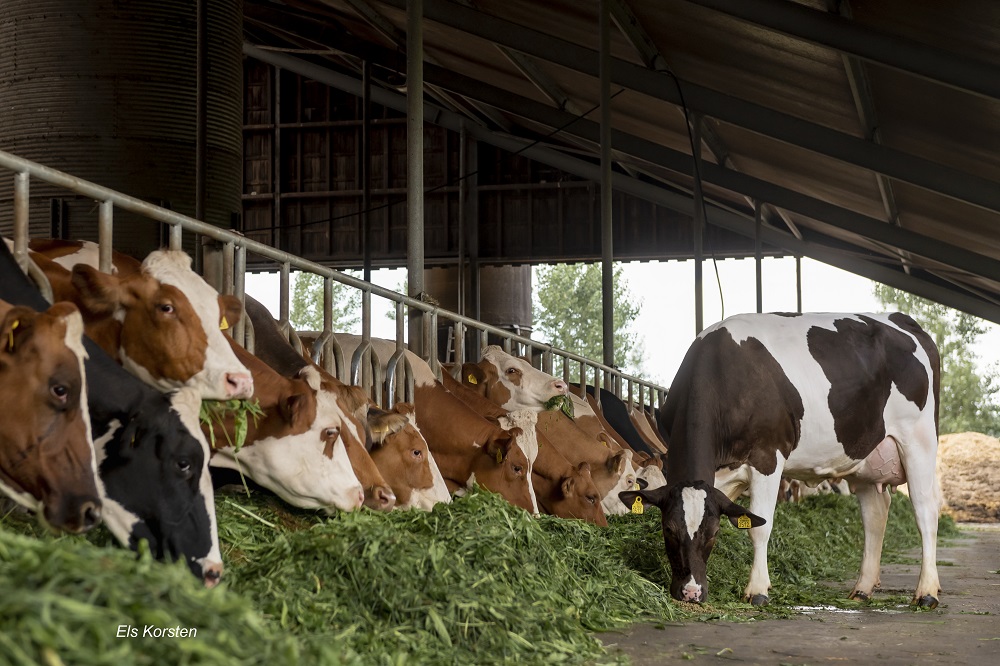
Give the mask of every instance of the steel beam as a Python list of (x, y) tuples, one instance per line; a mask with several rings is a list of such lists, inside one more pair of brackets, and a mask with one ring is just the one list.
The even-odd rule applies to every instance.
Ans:
[(942, 84), (993, 99), (1000, 99), (1000, 68), (985, 62), (938, 49), (906, 38), (884, 33), (831, 13), (821, 12), (802, 5), (784, 0), (688, 0), (688, 1), (785, 34), (818, 44)]
[[(919, 157), (872, 143), (835, 130), (685, 81), (680, 81), (689, 108), (722, 121), (868, 169), (988, 210), (1000, 211), (1000, 189), (995, 182)], [(597, 78), (598, 74), (598, 52), (558, 38), (446, 0), (425, 0), (425, 18)], [(682, 104), (674, 82), (666, 81), (663, 75), (636, 64), (612, 58), (612, 82), (643, 94), (675, 104)], [(403, 8), (406, 0), (383, 0), (387, 4)]]

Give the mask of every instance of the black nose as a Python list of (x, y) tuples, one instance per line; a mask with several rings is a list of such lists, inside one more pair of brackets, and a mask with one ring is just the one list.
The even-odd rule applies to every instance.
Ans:
[(88, 502), (83, 505), (81, 513), (82, 517), (81, 520), (82, 530), (89, 530), (100, 522), (101, 518), (101, 507), (95, 503), (91, 502)]

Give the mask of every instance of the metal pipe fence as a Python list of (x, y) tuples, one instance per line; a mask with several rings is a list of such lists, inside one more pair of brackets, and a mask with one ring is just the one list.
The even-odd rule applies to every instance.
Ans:
[[(300, 354), (304, 346), (290, 323), (290, 274), (292, 269), (324, 277), (324, 328), (313, 346), (314, 357), (322, 367), (343, 382), (361, 385), (379, 405), (413, 399), (413, 375), (405, 354), (404, 327), (409, 308), (423, 313), (423, 349), (411, 350), (427, 362), (437, 377), (443, 371), (438, 354), (438, 332), (441, 321), (447, 325), (451, 342), (447, 361), (454, 363), (453, 372), (457, 375), (462, 363), (468, 361), (466, 335), (472, 332), (482, 350), (492, 335), (508, 353), (530, 358), (534, 367), (576, 383), (607, 389), (627, 402), (654, 408), (667, 396), (665, 388), (598, 362), (407, 296), (351, 276), (223, 229), (0, 150), (0, 167), (14, 172), (14, 197), (13, 252), (17, 261), (35, 280), (50, 301), (53, 295), (45, 277), (28, 257), (28, 210), (30, 179), (36, 179), (98, 201), (99, 268), (110, 273), (112, 258), (112, 235), (115, 208), (168, 225), (170, 249), (181, 249), (184, 232), (218, 242), (222, 261), (220, 292), (245, 298), (245, 276), (248, 251), (279, 265), (279, 327)], [(362, 341), (348, 363), (332, 329), (333, 281), (361, 291), (363, 303), (369, 304), (373, 296), (392, 302), (396, 317), (395, 352), (383, 365), (371, 344), (371, 306), (363, 310)], [(244, 318), (233, 329), (234, 338), (253, 352), (254, 338), (251, 323)]]

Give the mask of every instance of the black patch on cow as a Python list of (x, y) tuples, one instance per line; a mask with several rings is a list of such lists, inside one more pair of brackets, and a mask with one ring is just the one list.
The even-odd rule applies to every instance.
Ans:
[(668, 466), (669, 484), (696, 479), (711, 481), (716, 469), (726, 465), (748, 463), (765, 475), (776, 470), (776, 451), (787, 459), (799, 442), (804, 408), (801, 396), (772, 355), (758, 339), (751, 337), (738, 344), (726, 328), (718, 328), (693, 343), (675, 377), (660, 415), (660, 426), (669, 433)]
[(798, 317), (802, 316), (802, 313), (794, 312), (774, 312), (773, 315), (790, 318), (794, 317)]
[(845, 453), (855, 459), (865, 459), (886, 436), (883, 414), (893, 383), (905, 398), (922, 409), (926, 403), (929, 388), (926, 368), (914, 354), (917, 345), (912, 338), (899, 330), (860, 314), (857, 319), (841, 319), (834, 321), (835, 331), (813, 326), (807, 334), (808, 347), (811, 354), (821, 366), (826, 377), (831, 383), (828, 402), (833, 417), (837, 439), (844, 447)]
[(915, 336), (927, 355), (932, 369), (933, 392), (935, 403), (935, 431), (939, 432), (940, 381), (940, 355), (936, 344), (929, 334), (924, 331), (914, 319), (903, 313), (896, 312), (889, 315), (890, 320), (902, 329)]
[[(621, 436), (634, 451), (645, 453), (652, 456), (656, 454), (644, 440), (630, 419), (627, 407), (615, 394), (601, 387), (600, 391), (601, 411), (605, 419), (617, 434)], [(595, 393), (595, 387), (587, 385), (586, 390), (592, 397)], [(578, 388), (579, 384), (571, 384)]]

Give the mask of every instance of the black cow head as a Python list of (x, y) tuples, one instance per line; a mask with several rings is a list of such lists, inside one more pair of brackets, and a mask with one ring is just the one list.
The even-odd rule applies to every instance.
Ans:
[(204, 476), (207, 480), (206, 446), (194, 436), (175, 410), (168, 395), (155, 393), (146, 398), (125, 426), (117, 429), (104, 446), (104, 455), (99, 469), (107, 497), (117, 504), (106, 522), (117, 538), (134, 550), (142, 539), (147, 540), (153, 556), (159, 559), (184, 560), (195, 575), (211, 586), (218, 582), (221, 570), (218, 554), (213, 552), (216, 541), (214, 519), (214, 495), (205, 492)]
[(658, 488), (653, 490), (625, 491), (618, 494), (625, 506), (633, 506), (637, 499), (660, 508), (662, 516), (662, 528), (666, 551), (671, 567), (670, 593), (677, 600), (701, 603), (708, 598), (707, 562), (715, 543), (722, 515), (728, 517), (734, 526), (742, 528), (763, 526), (766, 521), (728, 499), (725, 494), (703, 481), (697, 481)]

